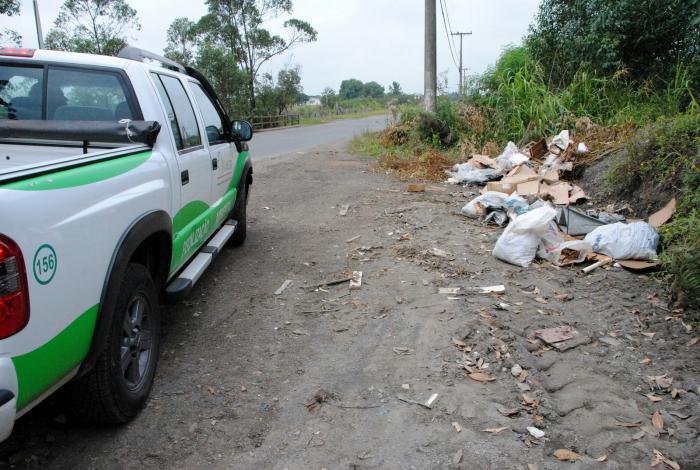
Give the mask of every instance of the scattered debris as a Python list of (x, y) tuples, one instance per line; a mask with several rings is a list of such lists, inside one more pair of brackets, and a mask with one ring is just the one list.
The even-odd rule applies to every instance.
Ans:
[(426, 408), (431, 409), (433, 405), (437, 399), (439, 395), (440, 394), (434, 393), (429, 398), (425, 403), (424, 406)]
[(353, 271), (351, 280), (350, 281), (349, 289), (353, 290), (354, 289), (358, 289), (360, 288), (362, 284), (362, 280), (363, 272), (361, 271)]
[(536, 427), (532, 426), (530, 426), (526, 428), (530, 434), (531, 435), (537, 439), (539, 439), (545, 436), (545, 432)]
[(354, 241), (358, 240), (363, 235), (358, 235), (356, 236), (346, 240), (346, 243), (352, 243)]
[(274, 295), (280, 295), (293, 284), (293, 280), (285, 280), (283, 284), (274, 292)]
[(430, 253), (435, 256), (441, 258), (450, 258), (453, 256), (452, 255), (442, 249), (434, 247), (430, 249)]
[(659, 411), (658, 410), (653, 413), (651, 420), (653, 425), (653, 426), (659, 430), (659, 431), (663, 431), (664, 427), (664, 422), (662, 417)]
[(491, 428), (483, 429), (480, 431), (494, 434), (499, 434), (504, 431), (510, 429), (507, 427), (499, 427), (497, 428)]
[(452, 422), (452, 427), (454, 428), (455, 432), (460, 433), (462, 432), (462, 428), (460, 424), (457, 422)]
[(461, 288), (459, 287), (451, 287), (447, 288), (439, 288), (438, 291), (439, 294), (456, 295), (458, 294)]
[(553, 454), (554, 457), (561, 461), (575, 461), (580, 459), (580, 455), (575, 452), (567, 449), (557, 449)]
[(392, 349), (396, 355), (412, 355), (414, 351), (409, 348), (405, 347), (393, 347)]
[(348, 204), (345, 204), (340, 207), (339, 214), (341, 216), (346, 216), (348, 212), (350, 207)]
[(407, 186), (407, 192), (423, 192), (427, 189), (426, 188), (425, 184), (421, 183), (408, 183)]
[(313, 412), (318, 411), (321, 407), (323, 403), (329, 402), (333, 400), (337, 400), (339, 398), (333, 393), (327, 391), (323, 389), (319, 389), (305, 404), (309, 412)]
[(569, 325), (563, 325), (561, 326), (539, 330), (535, 330), (533, 333), (533, 337), (541, 339), (548, 344), (552, 344), (568, 340), (573, 338), (572, 329)]
[(654, 449), (654, 458), (651, 463), (651, 467), (656, 467), (662, 463), (674, 470), (680, 470), (681, 468), (679, 464), (672, 460), (666, 457), (658, 450)]

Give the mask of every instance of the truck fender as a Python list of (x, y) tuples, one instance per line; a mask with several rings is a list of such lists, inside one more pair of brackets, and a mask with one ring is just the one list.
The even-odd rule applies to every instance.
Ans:
[(161, 252), (154, 281), (160, 290), (167, 279), (172, 253), (172, 221), (167, 212), (161, 210), (148, 213), (144, 215), (125, 230), (120, 239), (112, 256), (104, 281), (97, 317), (90, 348), (82, 364), (76, 377), (81, 377), (93, 368), (101, 352), (109, 330), (120, 283), (116, 281), (123, 276), (129, 263), (139, 246), (151, 236), (161, 234), (169, 244)]

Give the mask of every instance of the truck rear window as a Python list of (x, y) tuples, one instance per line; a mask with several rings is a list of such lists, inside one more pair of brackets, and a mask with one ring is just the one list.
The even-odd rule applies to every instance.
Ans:
[(25, 120), (71, 120), (94, 121), (118, 121), (122, 119), (135, 119), (135, 114), (127, 98), (126, 88), (122, 77), (115, 72), (48, 66), (46, 83), (44, 83), (44, 67), (28, 67), (0, 64), (0, 119)]

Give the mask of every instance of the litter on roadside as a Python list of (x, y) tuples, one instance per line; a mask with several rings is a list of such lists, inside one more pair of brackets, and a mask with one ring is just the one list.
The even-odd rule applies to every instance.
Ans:
[(535, 338), (541, 339), (548, 344), (552, 344), (568, 340), (573, 338), (572, 327), (564, 325), (556, 327), (538, 330), (534, 330), (533, 335)]
[(274, 295), (280, 295), (293, 284), (293, 280), (285, 280), (283, 284), (274, 292)]

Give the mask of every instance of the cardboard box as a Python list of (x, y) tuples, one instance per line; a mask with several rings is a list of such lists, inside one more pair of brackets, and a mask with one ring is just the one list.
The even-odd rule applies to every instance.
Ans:
[(489, 191), (494, 191), (503, 193), (511, 195), (516, 189), (516, 185), (508, 183), (501, 181), (492, 181), (488, 182), (484, 189), (484, 192)]

